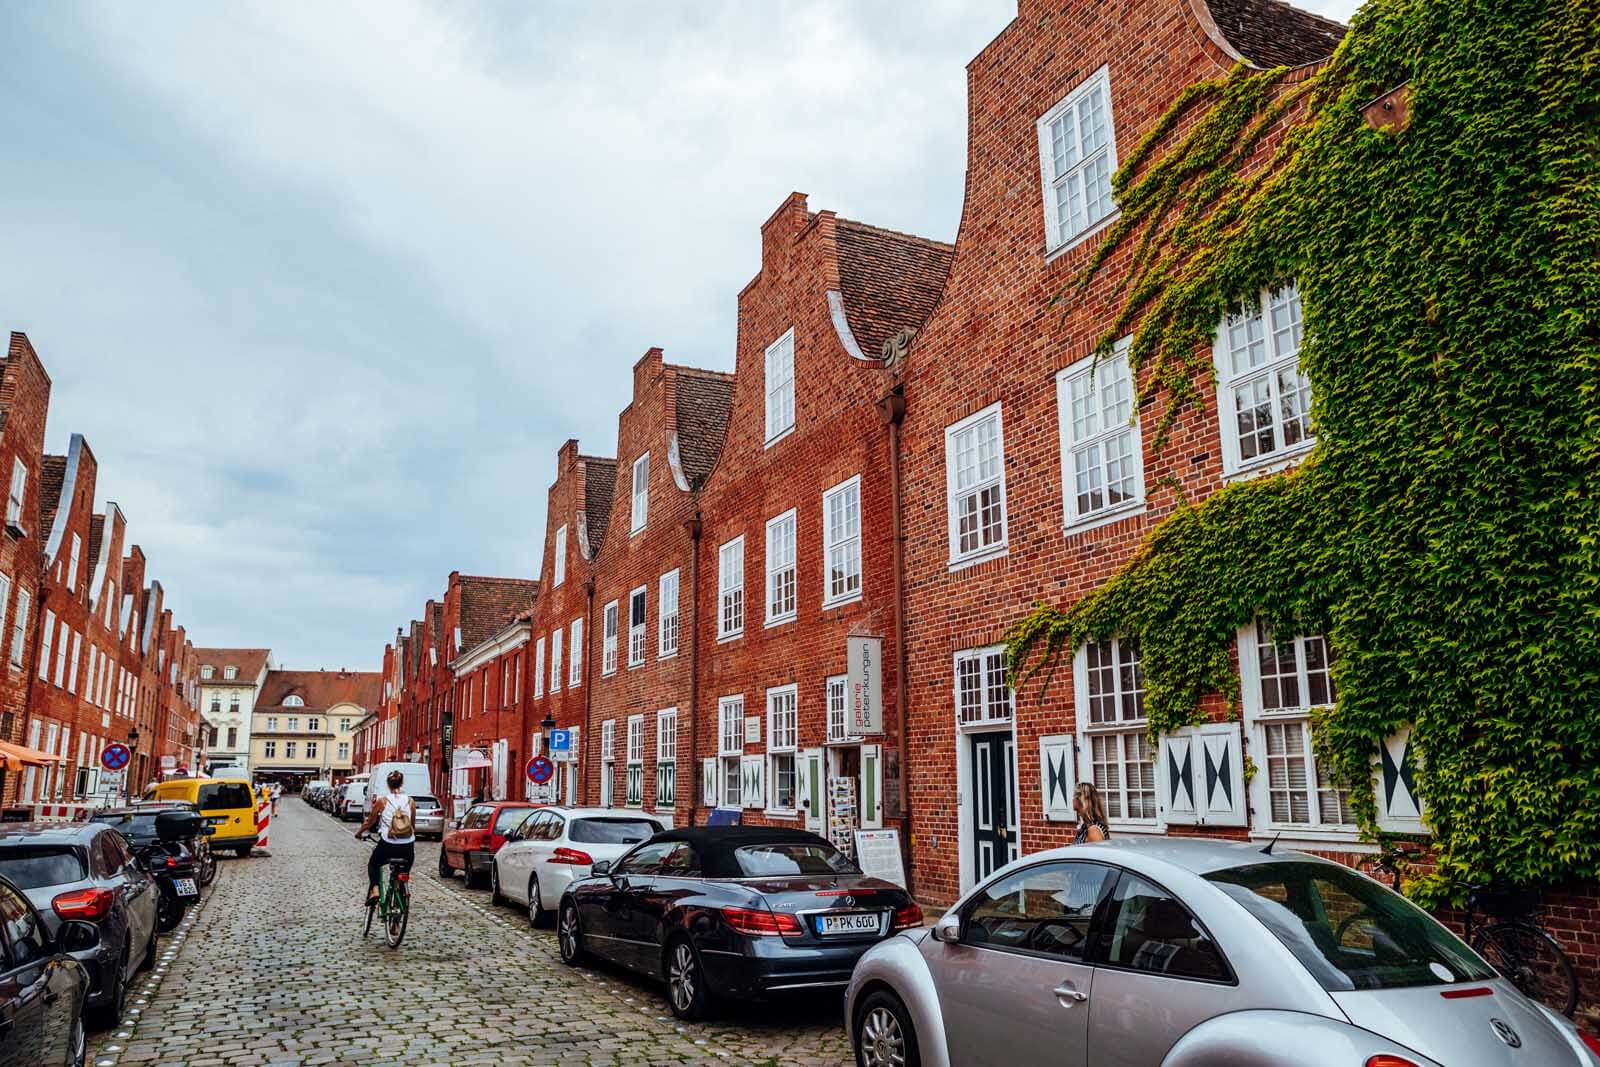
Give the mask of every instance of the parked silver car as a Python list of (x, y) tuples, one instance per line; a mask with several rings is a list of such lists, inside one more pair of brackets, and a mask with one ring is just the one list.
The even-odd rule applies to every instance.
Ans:
[(955, 1067), (1003, 1062), (1010, 1067), (1360, 1067), (1379, 1063), (1389, 1067), (1600, 1067), (1600, 1059), (1570, 1022), (1525, 997), (1442, 925), (1388, 888), (1340, 864), (1291, 851), (1268, 853), (1259, 845), (1198, 839), (1146, 839), (1105, 842), (1037, 853), (1012, 863), (969, 892), (930, 930), (909, 931), (873, 947), (856, 966), (846, 995), (846, 1020), (859, 1063), (868, 1067)]
[(432, 796), (421, 795), (414, 797), (416, 808), (414, 830), (418, 839), (442, 840), (445, 826), (444, 811), (438, 800)]

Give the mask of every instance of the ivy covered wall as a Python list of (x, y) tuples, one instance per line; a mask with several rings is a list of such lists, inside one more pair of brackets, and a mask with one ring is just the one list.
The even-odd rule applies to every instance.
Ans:
[[(1306, 332), (1301, 361), (1312, 382), (1317, 446), (1295, 470), (1231, 486), (1171, 514), (1122, 573), (1077, 604), (1040, 607), (1011, 631), (1012, 672), (1018, 688), (1041, 684), (1084, 638), (1122, 634), (1140, 639), (1152, 734), (1197, 721), (1204, 694), (1238, 692), (1230, 652), (1238, 629), (1259, 615), (1282, 632), (1326, 632), (1337, 652), (1338, 705), (1317, 720), (1318, 746), (1349, 785), (1365, 828), (1374, 830), (1370, 768), (1380, 740), (1408, 722), (1423, 763), (1418, 784), (1438, 840), (1436, 889), (1450, 876), (1546, 882), (1600, 877), (1600, 206), (1600, 0), (1480, 0), (1470, 3), (1369, 0), (1336, 55), (1309, 80), (1245, 69), (1191, 89), (1123, 165), (1115, 186), (1123, 214), (1081, 282), (1086, 285), (1115, 248), (1134, 247), (1136, 268), (1122, 287), (1123, 315), (1105, 331), (1102, 352), (1128, 331), (1156, 448), (1169, 421), (1211, 387), (1210, 341), (1226, 311), (1248, 295), (1293, 278), (1300, 288)], [(1372, 129), (1362, 107), (1405, 82), (1411, 86), (1411, 122), (1403, 129)], [(1289, 116), (1293, 128), (1265, 166), (1260, 162), (1262, 134)]]

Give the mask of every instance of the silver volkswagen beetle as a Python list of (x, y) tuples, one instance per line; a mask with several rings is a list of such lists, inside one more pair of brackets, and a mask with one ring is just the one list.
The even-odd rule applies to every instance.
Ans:
[(1012, 863), (969, 892), (930, 930), (909, 931), (875, 946), (858, 962), (846, 996), (846, 1024), (861, 1067), (947, 1067), (1001, 1063), (1014, 1067), (1600, 1067), (1595, 1046), (1568, 1021), (1523, 996), (1444, 926), (1386, 887), (1333, 861), (1248, 843), (1167, 838), (1113, 841), (1035, 853)]

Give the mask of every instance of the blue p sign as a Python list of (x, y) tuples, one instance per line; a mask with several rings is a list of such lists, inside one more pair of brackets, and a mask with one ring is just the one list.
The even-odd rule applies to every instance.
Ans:
[(549, 747), (552, 752), (562, 752), (569, 751), (571, 747), (571, 731), (564, 729), (551, 730)]

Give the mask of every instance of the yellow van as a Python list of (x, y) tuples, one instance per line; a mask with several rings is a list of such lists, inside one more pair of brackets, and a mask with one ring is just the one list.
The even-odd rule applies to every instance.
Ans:
[(143, 800), (176, 800), (196, 804), (202, 815), (216, 818), (227, 817), (225, 822), (219, 821), (210, 843), (214, 851), (232, 850), (240, 857), (248, 856), (255, 845), (258, 834), (256, 819), (256, 798), (250, 782), (245, 779), (225, 778), (221, 779), (187, 778), (152, 783), (144, 792)]

